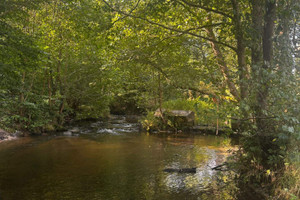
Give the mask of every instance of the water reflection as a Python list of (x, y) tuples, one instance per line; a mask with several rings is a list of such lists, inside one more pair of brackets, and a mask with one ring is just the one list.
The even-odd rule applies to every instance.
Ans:
[[(191, 162), (184, 162), (184, 159), (181, 159), (181, 161), (174, 161), (166, 165), (165, 168), (177, 169), (181, 169), (185, 167), (197, 166), (195, 174), (187, 173), (172, 173), (165, 176), (165, 181), (164, 181), (166, 185), (171, 191), (176, 192), (183, 190), (186, 190), (190, 192), (195, 194), (204, 190), (209, 187), (210, 184), (213, 180), (216, 172), (210, 169), (211, 167), (216, 166), (217, 162), (221, 162), (225, 158), (222, 156), (221, 158), (216, 152), (216, 150), (204, 147), (193, 146), (196, 150), (190, 151), (185, 153), (187, 161), (192, 161), (193, 165)], [(179, 160), (180, 156), (176, 158)]]
[[(206, 189), (214, 178), (214, 172), (209, 169), (223, 161), (224, 156), (221, 152), (223, 139), (218, 137), (178, 135), (174, 136), (152, 135), (123, 132), (117, 135), (106, 133), (96, 133), (99, 127), (95, 126), (95, 131), (88, 134), (82, 134), (78, 137), (67, 137), (63, 136), (55, 137), (22, 138), (17, 140), (5, 142), (0, 145), (0, 197), (6, 200), (25, 199), (36, 200), (71, 199), (85, 199), (90, 200), (111, 199), (198, 199), (199, 195)], [(195, 174), (176, 173), (167, 173), (162, 170), (166, 168), (190, 168), (195, 166), (197, 170)]]

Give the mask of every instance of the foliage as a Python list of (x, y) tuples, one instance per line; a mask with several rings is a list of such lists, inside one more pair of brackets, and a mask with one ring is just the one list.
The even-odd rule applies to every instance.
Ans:
[(195, 122), (196, 124), (216, 126), (217, 120), (218, 119), (219, 126), (228, 126), (229, 124), (228, 118), (230, 117), (230, 113), (232, 114), (234, 113), (232, 107), (235, 105), (226, 101), (223, 101), (217, 105), (217, 102), (210, 98), (207, 97), (207, 96), (202, 98), (198, 97), (194, 99), (180, 99), (165, 101), (163, 104), (163, 108), (167, 109), (168, 110), (189, 110), (194, 112), (195, 114)]
[[(299, 3), (295, 0), (280, 1), (266, 0), (227, 0), (221, 1), (171, 0), (132, 0), (128, 1), (116, 0), (107, 1), (103, 0), (62, 0), (34, 1), (4, 1), (0, 3), (0, 126), (7, 126), (39, 133), (48, 125), (62, 126), (65, 121), (75, 118), (79, 119), (109, 115), (110, 111), (134, 114), (150, 110), (142, 123), (149, 130), (156, 126), (162, 126), (154, 116), (153, 111), (158, 108), (191, 110), (195, 112), (197, 123), (213, 125), (227, 125), (231, 118), (236, 118), (240, 122), (240, 129), (245, 137), (236, 156), (238, 160), (237, 169), (239, 173), (238, 183), (241, 188), (248, 183), (256, 189), (261, 187), (266, 194), (271, 196), (278, 192), (284, 196), (285, 187), (279, 184), (279, 180), (285, 181), (287, 190), (297, 196), (298, 182), (294, 188), (285, 180), (290, 179), (289, 169), (297, 174), (297, 166), (300, 114), (298, 103), (300, 99), (299, 82), (299, 37)], [(284, 163), (289, 163), (289, 168)]]
[(146, 116), (140, 120), (141, 123), (143, 128), (148, 132), (153, 131), (151, 130), (156, 130), (157, 128), (161, 126), (160, 121), (155, 115), (154, 117), (154, 112), (148, 111)]

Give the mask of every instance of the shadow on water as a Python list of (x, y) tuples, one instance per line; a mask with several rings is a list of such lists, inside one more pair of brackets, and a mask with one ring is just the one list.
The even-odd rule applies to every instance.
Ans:
[[(50, 199), (85, 199), (89, 200), (98, 199), (198, 199), (200, 195), (208, 191), (210, 183), (215, 179), (215, 172), (210, 168), (223, 162), (226, 156), (226, 150), (223, 146), (225, 138), (211, 136), (162, 135), (150, 135), (138, 132), (137, 124), (125, 123), (122, 119), (117, 118), (107, 122), (95, 122), (76, 129), (76, 133), (65, 135), (63, 133), (58, 136), (21, 138), (17, 140), (4, 142), (0, 146), (0, 194), (4, 200), (27, 199)], [(196, 173), (172, 173), (164, 172), (165, 167), (175, 169), (196, 167)]]

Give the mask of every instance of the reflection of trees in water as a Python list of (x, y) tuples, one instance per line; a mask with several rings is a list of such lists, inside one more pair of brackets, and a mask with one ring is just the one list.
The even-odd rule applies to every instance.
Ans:
[[(223, 155), (219, 155), (217, 151), (215, 150), (210, 149), (206, 148), (205, 151), (206, 151), (206, 155), (208, 155), (208, 159), (202, 160), (202, 163), (197, 163), (197, 170), (195, 174), (185, 173), (170, 173), (166, 174), (164, 182), (168, 189), (172, 191), (173, 192), (178, 192), (183, 190), (187, 190), (190, 192), (196, 193), (202, 191), (207, 188), (208, 188), (210, 184), (213, 180), (216, 173), (216, 172), (211, 169), (211, 167), (213, 167), (220, 163), (218, 162), (222, 160), (223, 160), (224, 156)], [(165, 168), (173, 168), (178, 169), (182, 168), (182, 165), (178, 162), (175, 161), (171, 163)], [(195, 166), (191, 166), (189, 167), (193, 167)]]

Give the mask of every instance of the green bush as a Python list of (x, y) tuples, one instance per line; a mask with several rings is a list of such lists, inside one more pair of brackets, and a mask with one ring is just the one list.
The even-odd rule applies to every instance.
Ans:
[(146, 116), (141, 119), (140, 121), (142, 125), (143, 128), (148, 132), (152, 131), (153, 130), (158, 128), (160, 123), (158, 118), (154, 116), (154, 112), (152, 111), (148, 111)]

